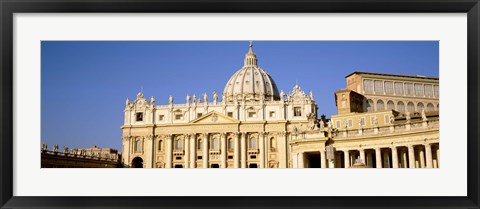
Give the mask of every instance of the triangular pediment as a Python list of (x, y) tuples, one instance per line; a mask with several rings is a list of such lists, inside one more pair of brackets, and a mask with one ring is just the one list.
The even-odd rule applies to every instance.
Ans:
[(214, 111), (213, 111), (196, 119), (189, 122), (191, 124), (214, 124), (219, 123), (217, 124), (224, 123), (239, 123), (241, 122), (231, 117), (229, 117), (221, 113)]

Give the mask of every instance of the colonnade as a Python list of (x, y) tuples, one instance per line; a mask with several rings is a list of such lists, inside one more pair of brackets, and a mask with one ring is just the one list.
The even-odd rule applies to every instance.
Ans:
[(320, 150), (320, 165), (311, 165), (311, 162), (307, 162), (312, 155), (318, 155), (318, 152), (302, 152), (292, 154), (293, 168), (315, 167), (319, 166), (321, 168), (348, 168), (355, 164), (355, 162), (359, 160), (368, 168), (439, 168), (440, 164), (439, 165), (440, 156), (439, 143), (423, 143), (421, 144), (410, 144), (391, 146), (362, 147), (357, 149), (350, 149), (338, 147), (336, 149), (334, 160), (327, 160), (327, 155), (324, 149)]

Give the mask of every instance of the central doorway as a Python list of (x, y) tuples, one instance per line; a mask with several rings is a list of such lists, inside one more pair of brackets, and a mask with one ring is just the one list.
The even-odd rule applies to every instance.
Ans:
[(220, 164), (211, 164), (211, 168), (220, 168), (219, 165)]
[(305, 160), (306, 164), (305, 167), (308, 168), (320, 168), (321, 166), (321, 161), (320, 152), (309, 152), (305, 154), (306, 159)]
[(132, 161), (132, 168), (143, 168), (143, 159), (140, 157), (135, 157)]

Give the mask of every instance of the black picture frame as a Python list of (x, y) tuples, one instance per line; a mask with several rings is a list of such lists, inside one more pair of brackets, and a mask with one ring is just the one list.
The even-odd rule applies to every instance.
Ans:
[[(140, 1), (130, 0), (87, 0), (83, 1), (75, 0), (0, 0), (1, 18), (1, 49), (0, 62), (2, 67), (1, 72), (0, 98), (2, 98), (0, 115), (2, 120), (2, 127), (0, 131), (0, 189), (0, 202), (1, 208), (138, 208), (264, 208), (374, 208), (479, 208), (479, 130), (478, 124), (479, 112), (479, 55), (479, 21), (480, 7), (479, 0), (382, 0), (258, 0), (254, 1), (242, 0), (225, 1), (215, 0), (144, 0)], [(355, 197), (27, 197), (13, 196), (13, 113), (14, 108), (13, 97), (13, 17), (14, 13), (158, 13), (199, 13), (203, 12), (222, 13), (281, 13), (285, 12), (306, 13), (467, 13), (468, 41), (468, 178), (467, 196), (463, 197), (363, 197), (359, 196)], [(455, 179), (445, 179), (445, 181), (455, 181)]]

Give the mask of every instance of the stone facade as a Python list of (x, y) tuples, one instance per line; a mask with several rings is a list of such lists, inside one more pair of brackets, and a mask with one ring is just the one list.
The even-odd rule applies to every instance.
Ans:
[[(317, 119), (317, 107), (312, 91), (307, 94), (296, 84), (290, 93), (279, 92), (274, 81), (270, 75), (258, 66), (257, 58), (251, 46), (245, 57), (244, 66), (229, 79), (221, 95), (214, 91), (210, 100), (208, 95), (187, 95), (183, 103), (174, 103), (174, 98), (170, 96), (167, 105), (157, 105), (153, 97), (147, 100), (141, 91), (133, 101), (126, 100), (122, 130), (122, 161), (125, 167), (154, 168), (294, 168), (317, 167), (325, 168), (342, 167), (349, 167), (357, 160), (367, 167), (435, 167), (439, 166), (438, 131), (438, 114), (426, 114), (422, 111), (421, 120), (418, 115), (402, 115), (397, 111), (366, 111), (365, 104), (370, 95), (347, 88), (348, 95), (336, 95), (337, 100), (346, 99), (351, 100), (347, 108), (345, 104), (340, 111), (329, 120), (324, 117)], [(433, 101), (438, 108), (438, 95)], [(340, 121), (338, 127), (333, 123)], [(408, 153), (408, 158), (403, 157)]]

